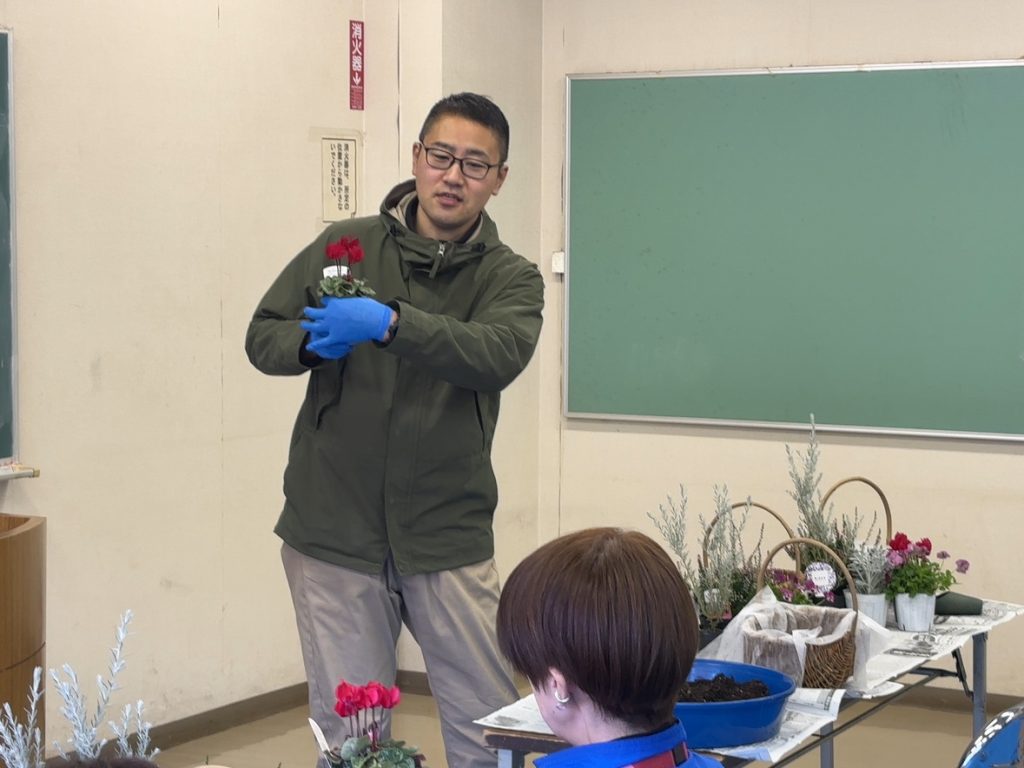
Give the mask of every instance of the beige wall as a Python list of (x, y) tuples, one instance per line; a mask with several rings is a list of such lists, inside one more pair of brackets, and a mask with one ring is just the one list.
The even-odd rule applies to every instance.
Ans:
[[(588, 0), (545, 2), (543, 95), (542, 250), (545, 260), (564, 243), (562, 203), (565, 77), (572, 73), (585, 73), (1019, 58), (1024, 52), (1024, 3), (1006, 0), (978, 4), (969, 0), (859, 0), (855, 2), (818, 2), (814, 0), (760, 0), (680, 3), (674, 0), (651, 0), (638, 4), (602, 3), (600, 14)], [(540, 524), (543, 534), (555, 533), (546, 522), (557, 518), (560, 532), (595, 524), (633, 525), (657, 535), (645, 515), (686, 484), (694, 530), (698, 513), (711, 514), (713, 485), (727, 482), (735, 500), (749, 495), (796, 521), (784, 446), (805, 447), (806, 435), (782, 432), (562, 420), (558, 381), (547, 373), (559, 370), (562, 308), (559, 291), (551, 290), (542, 352)], [(822, 490), (846, 476), (865, 475), (882, 486), (891, 503), (896, 526), (917, 537), (925, 535), (976, 566), (960, 587), (972, 594), (1024, 603), (1024, 580), (1018, 567), (1021, 538), (1015, 524), (1024, 501), (1024, 449), (1021, 445), (886, 437), (822, 435)], [(1024, 675), (1015, 652), (1024, 638), (1024, 621), (995, 630), (990, 645), (990, 686), (993, 691), (1019, 695), (1024, 691)], [(877, 498), (851, 489), (836, 496), (848, 511), (880, 509)], [(782, 532), (768, 520), (765, 537), (778, 537)]]
[[(49, 522), (48, 659), (52, 666), (69, 660), (87, 679), (102, 669), (118, 613), (130, 606), (136, 614), (123, 683), (128, 697), (144, 697), (154, 722), (166, 722), (302, 680), (301, 665), (274, 535), (287, 439), (304, 382), (261, 376), (245, 361), (241, 338), (254, 303), (284, 262), (319, 231), (319, 137), (336, 131), (356, 132), (365, 139), (360, 206), (371, 213), (389, 186), (409, 173), (409, 150), (427, 106), (444, 93), (469, 88), (490, 94), (506, 109), (512, 125), (511, 178), (490, 208), (507, 242), (542, 265), (548, 287), (545, 333), (533, 364), (505, 395), (495, 450), (502, 496), (497, 518), (499, 568), (503, 574), (537, 543), (564, 531), (601, 522), (649, 527), (645, 513), (686, 482), (695, 510), (708, 507), (714, 482), (791, 513), (783, 445), (803, 438), (788, 433), (566, 421), (561, 416), (561, 284), (549, 270), (549, 255), (563, 244), (564, 80), (566, 73), (1019, 57), (1024, 8), (1017, 0), (861, 0), (856, 3), (661, 0), (628, 5), (575, 0), (372, 0), (313, 0), (301, 6), (268, 0), (183, 0), (165, 7), (141, 0), (0, 0), (0, 23), (13, 29), (14, 47), (21, 458), (41, 468), (42, 477), (0, 485), (3, 512), (46, 515)], [(855, 473), (874, 478), (888, 493), (898, 525), (978, 562), (965, 591), (1024, 602), (1013, 524), (1024, 490), (1024, 464), (1019, 446), (889, 438), (823, 436), (825, 483)], [(363, 114), (347, 110), (346, 32), (349, 18), (367, 21), (368, 102)], [(1024, 692), (1011, 648), (1021, 643), (1024, 626), (997, 629), (992, 642), (992, 690)], [(403, 667), (422, 668), (414, 647), (403, 644)], [(55, 697), (49, 697), (51, 723), (57, 723)]]
[[(539, 3), (491, 4), (505, 37), (476, 72), (452, 64), (436, 36), (478, 37), (459, 12), (441, 29), (447, 3), (313, 1), (297, 5), (269, 0), (189, 0), (165, 6), (137, 0), (0, 2), (0, 23), (12, 29), (14, 45), (20, 458), (42, 470), (42, 477), (0, 485), (2, 511), (48, 517), (48, 664), (72, 663), (87, 683), (104, 668), (119, 613), (129, 607), (136, 613), (122, 682), (126, 697), (145, 699), (150, 718), (160, 724), (303, 680), (294, 624), (272, 528), (281, 504), (281, 477), (291, 425), (305, 381), (262, 376), (248, 364), (241, 346), (255, 302), (287, 260), (320, 231), (320, 136), (343, 132), (364, 138), (360, 210), (373, 214), (386, 190), (411, 172), (411, 144), (429, 105), (446, 92), (472, 87), (493, 94), (520, 128), (512, 148), (513, 180), (495, 203), (498, 222), (527, 207), (502, 233), (522, 253), (535, 258), (540, 212), (528, 188), (539, 176)], [(514, 447), (536, 443), (538, 370), (530, 370), (508, 392), (496, 447), (503, 490), (499, 527), (530, 530), (535, 512), (536, 476)], [(347, 33), (349, 19), (365, 19), (367, 32), (367, 100), (365, 113), (348, 111)], [(535, 535), (502, 537), (500, 558), (507, 566), (529, 547)], [(52, 738), (63, 737), (56, 695), (47, 699)], [(514, 69), (534, 85), (501, 78)], [(409, 667), (421, 666), (414, 647), (408, 647)]]

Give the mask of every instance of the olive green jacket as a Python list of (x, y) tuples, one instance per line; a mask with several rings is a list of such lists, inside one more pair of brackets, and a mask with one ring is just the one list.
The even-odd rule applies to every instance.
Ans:
[[(543, 282), (537, 267), (501, 243), (494, 222), (484, 213), (474, 235), (464, 244), (423, 239), (406, 226), (401, 212), (413, 197), (414, 184), (411, 180), (396, 187), (385, 200), (379, 215), (332, 224), (284, 268), (257, 307), (246, 334), (246, 350), (252, 364), (264, 373), (278, 375), (310, 374), (307, 390), (293, 430), (284, 482), (285, 505), (274, 531), (288, 544), (306, 555), (367, 573), (379, 572), (390, 549), (401, 574), (444, 571), (493, 556), (492, 521), (498, 495), (490, 455), (501, 391), (523, 371), (535, 349), (542, 322)], [(327, 264), (325, 247), (344, 236), (358, 238), (366, 258), (351, 269), (400, 313), (398, 332), (389, 344), (364, 343), (340, 360), (326, 360), (309, 370), (298, 359), (306, 334), (299, 326), (304, 307), (318, 304), (318, 285)]]

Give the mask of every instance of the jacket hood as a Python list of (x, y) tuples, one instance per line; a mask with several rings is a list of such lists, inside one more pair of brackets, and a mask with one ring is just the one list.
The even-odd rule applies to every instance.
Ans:
[(385, 198), (380, 208), (380, 215), (391, 236), (399, 242), (403, 271), (409, 271), (416, 268), (429, 270), (431, 278), (440, 272), (456, 269), (502, 246), (495, 223), (484, 210), (475, 231), (466, 242), (441, 241), (424, 237), (413, 231), (407, 224), (407, 215), (410, 204), (416, 199), (415, 179), (411, 179), (395, 186)]

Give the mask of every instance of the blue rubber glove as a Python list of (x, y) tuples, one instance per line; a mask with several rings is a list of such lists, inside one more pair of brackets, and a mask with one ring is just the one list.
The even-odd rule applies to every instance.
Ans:
[(391, 322), (393, 311), (389, 306), (368, 297), (341, 298), (325, 297), (323, 307), (305, 307), (304, 313), (308, 320), (300, 323), (300, 327), (309, 332), (314, 339), (306, 346), (309, 351), (319, 354), (321, 349), (335, 348), (338, 343), (353, 345), (372, 340), (382, 341), (386, 336)]
[[(318, 336), (312, 335), (310, 341), (306, 346), (307, 350), (316, 354), (321, 358), (325, 360), (334, 360), (346, 357), (352, 351), (352, 345), (345, 342), (336, 342), (332, 343), (328, 342), (325, 336)], [(317, 341), (324, 341), (324, 344), (314, 347)]]

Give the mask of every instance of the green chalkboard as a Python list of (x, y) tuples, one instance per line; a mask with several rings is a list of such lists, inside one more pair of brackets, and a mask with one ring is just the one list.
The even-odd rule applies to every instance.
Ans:
[(0, 460), (13, 458), (15, 445), (14, 380), (14, 333), (12, 232), (11, 119), (10, 37), (8, 32), (0, 31)]
[(565, 407), (566, 415), (775, 426), (806, 425), (811, 412), (823, 428), (1017, 439), (1024, 429), (1024, 67), (1002, 62), (983, 65), (646, 76), (572, 76), (568, 82), (568, 140)]

